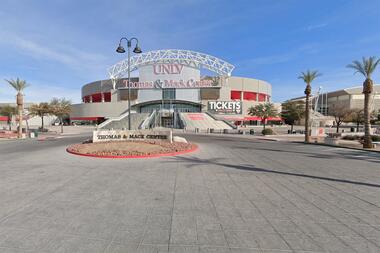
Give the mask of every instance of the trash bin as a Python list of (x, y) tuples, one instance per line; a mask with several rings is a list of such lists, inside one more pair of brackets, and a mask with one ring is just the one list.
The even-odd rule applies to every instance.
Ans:
[(355, 128), (353, 127), (351, 127), (350, 130), (351, 132), (355, 132)]
[(223, 129), (223, 132), (224, 134), (228, 134), (228, 129)]
[(210, 128), (210, 133), (214, 133), (214, 129), (212, 128)]
[(255, 133), (254, 129), (250, 129), (249, 133), (251, 134), (249, 135), (254, 135)]
[(288, 134), (292, 133), (291, 132), (291, 130), (288, 130)]

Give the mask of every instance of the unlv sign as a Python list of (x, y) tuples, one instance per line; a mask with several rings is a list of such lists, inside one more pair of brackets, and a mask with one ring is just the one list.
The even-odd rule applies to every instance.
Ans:
[(155, 64), (157, 65), (153, 65), (153, 72), (155, 75), (166, 74), (181, 74), (182, 70), (184, 66), (180, 64)]
[(242, 105), (240, 101), (209, 101), (208, 104), (208, 111), (215, 114), (241, 114), (242, 112)]
[[(182, 64), (175, 63), (168, 63), (160, 63), (150, 64), (143, 66), (139, 68), (139, 82), (131, 82), (130, 87), (137, 89), (156, 89), (169, 88), (192, 89), (197, 88), (220, 87), (219, 82), (214, 82), (210, 79), (200, 78), (200, 69)], [(128, 83), (124, 82), (126, 87), (128, 87)]]

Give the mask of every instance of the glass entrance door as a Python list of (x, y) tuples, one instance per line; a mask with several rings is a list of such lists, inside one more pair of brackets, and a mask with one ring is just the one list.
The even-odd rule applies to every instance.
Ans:
[(162, 127), (171, 128), (175, 127), (174, 126), (173, 118), (171, 117), (166, 117), (162, 118)]
[(162, 127), (169, 128), (173, 128), (174, 126), (174, 122), (173, 117), (163, 117), (162, 120)]

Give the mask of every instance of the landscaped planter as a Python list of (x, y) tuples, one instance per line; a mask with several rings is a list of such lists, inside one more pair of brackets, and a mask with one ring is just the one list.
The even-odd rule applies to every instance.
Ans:
[(78, 155), (95, 157), (104, 158), (141, 158), (150, 157), (169, 156), (173, 156), (187, 153), (195, 151), (197, 149), (196, 145), (191, 143), (177, 142), (172, 142), (172, 143), (160, 141), (118, 141), (116, 142), (86, 143), (72, 145), (67, 148), (67, 152)]

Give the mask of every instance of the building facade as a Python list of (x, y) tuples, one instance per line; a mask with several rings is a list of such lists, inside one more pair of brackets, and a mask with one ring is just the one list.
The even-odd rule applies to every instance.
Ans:
[[(363, 87), (358, 85), (357, 87), (347, 88), (335, 91), (325, 93), (314, 96), (311, 100), (313, 109), (316, 108), (316, 111), (326, 116), (328, 116), (331, 109), (337, 106), (343, 106), (348, 109), (354, 110), (355, 109), (364, 109), (364, 94), (362, 93)], [(380, 108), (380, 85), (374, 85), (373, 92), (370, 98), (370, 111), (379, 112)], [(292, 99), (289, 101), (304, 101), (305, 97), (301, 97)]]
[[(164, 110), (182, 112), (206, 112), (218, 118), (230, 121), (237, 121), (250, 120), (247, 111), (249, 107), (257, 104), (271, 101), (272, 89), (268, 82), (256, 79), (232, 76), (232, 71), (234, 67), (230, 64), (215, 57), (187, 50), (158, 50), (131, 57), (131, 70), (138, 75), (131, 78), (131, 83), (124, 77), (128, 68), (125, 61), (120, 62), (113, 66), (109, 70), (110, 79), (95, 81), (82, 86), (82, 103), (73, 105), (72, 112), (70, 116), (71, 120), (85, 120), (102, 121), (108, 118), (117, 117), (128, 111), (128, 97), (131, 101), (131, 110), (137, 113), (150, 113)], [(205, 69), (214, 73), (215, 75), (201, 76), (201, 69)]]

